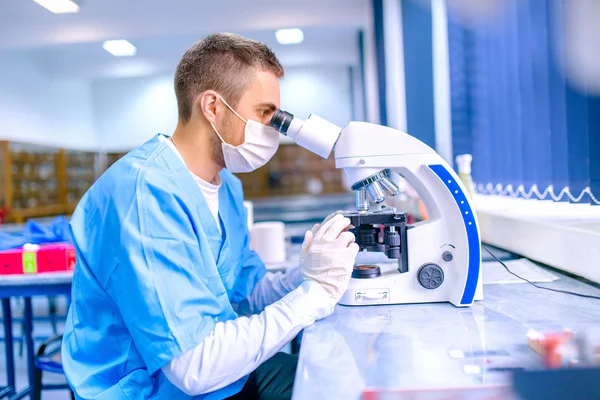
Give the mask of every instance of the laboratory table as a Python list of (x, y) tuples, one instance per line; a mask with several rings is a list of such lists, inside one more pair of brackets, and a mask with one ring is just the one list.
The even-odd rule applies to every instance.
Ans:
[[(33, 386), (35, 353), (33, 334), (33, 314), (31, 297), (41, 295), (47, 296), (60, 295), (70, 295), (73, 272), (61, 272), (59, 273), (48, 273), (28, 275), (0, 276), (0, 297), (2, 301), (2, 307), (4, 327), (5, 349), (7, 376), (7, 387), (0, 389), (0, 397), (8, 396), (12, 399), (19, 399), (30, 395)], [(10, 304), (10, 297), (24, 297), (24, 334), (27, 351), (28, 387), (19, 393), (16, 392), (12, 323), (12, 314)]]
[[(590, 299), (538, 289), (526, 283), (484, 285), (484, 300), (468, 308), (457, 308), (448, 303), (357, 307), (338, 306), (330, 317), (317, 322), (304, 331), (295, 382), (293, 400), (346, 399), (366, 398), (374, 393), (395, 393), (409, 391), (494, 387), (508, 385), (510, 376), (509, 371), (515, 368), (535, 369), (541, 366), (540, 357), (527, 346), (526, 332), (531, 329), (539, 331), (570, 329), (586, 333), (593, 344), (600, 345), (600, 300)], [(600, 297), (600, 289), (553, 271), (561, 279), (541, 285)]]

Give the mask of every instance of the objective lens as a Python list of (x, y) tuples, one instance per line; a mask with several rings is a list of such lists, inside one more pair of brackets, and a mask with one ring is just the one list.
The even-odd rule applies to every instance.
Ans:
[(286, 135), (289, 127), (294, 117), (291, 113), (278, 109), (273, 115), (270, 122), (270, 126), (276, 129), (282, 134)]
[(384, 201), (385, 200), (385, 196), (383, 192), (383, 190), (379, 182), (372, 182), (367, 188), (368, 191), (371, 196), (376, 203), (380, 203)]
[(383, 177), (378, 181), (385, 190), (390, 196), (396, 196), (400, 191), (399, 187), (390, 179), (386, 177)]
[(369, 200), (367, 196), (367, 192), (366, 188), (362, 188), (356, 191), (356, 203), (357, 211), (368, 211), (369, 209)]

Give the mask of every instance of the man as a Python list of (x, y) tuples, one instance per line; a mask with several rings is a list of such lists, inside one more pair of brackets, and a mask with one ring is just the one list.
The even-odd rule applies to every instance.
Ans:
[(267, 125), (280, 100), (278, 81), (284, 71), (274, 54), (263, 44), (233, 34), (217, 34), (196, 43), (185, 53), (174, 75), (180, 121), (171, 137), (158, 135), (113, 165), (84, 196), (71, 220), (72, 235), (78, 256), (73, 280), (72, 301), (63, 339), (62, 358), (67, 380), (79, 399), (199, 399), (245, 398), (271, 399), (290, 398), (295, 367), (292, 356), (274, 355), (303, 328), (330, 314), (346, 289), (358, 248), (348, 228), (350, 221), (340, 215), (331, 216), (306, 234), (299, 266), (285, 274), (267, 273), (261, 260), (250, 249), (241, 184), (231, 173), (251, 171), (265, 164), (278, 148), (278, 133)]

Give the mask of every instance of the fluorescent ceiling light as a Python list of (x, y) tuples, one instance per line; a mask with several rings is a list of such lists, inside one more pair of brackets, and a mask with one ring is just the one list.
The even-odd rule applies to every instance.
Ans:
[(103, 43), (103, 48), (110, 53), (115, 56), (131, 56), (135, 55), (137, 50), (135, 46), (132, 45), (129, 41), (125, 40), (110, 40)]
[(57, 14), (66, 13), (76, 13), (79, 11), (79, 7), (74, 1), (70, 0), (33, 0), (33, 1), (52, 12)]
[(303, 30), (296, 28), (292, 29), (283, 29), (277, 30), (275, 34), (278, 42), (283, 45), (292, 44), (297, 44), (303, 42), (304, 38)]

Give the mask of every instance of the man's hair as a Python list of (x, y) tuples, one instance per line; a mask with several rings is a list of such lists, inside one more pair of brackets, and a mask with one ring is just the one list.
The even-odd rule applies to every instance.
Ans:
[(198, 95), (207, 90), (216, 90), (234, 108), (252, 80), (257, 70), (271, 71), (278, 79), (284, 76), (284, 70), (274, 53), (265, 44), (235, 34), (227, 33), (211, 35), (197, 42), (188, 49), (182, 58), (175, 72), (175, 91), (177, 99), (179, 118), (184, 124), (190, 120), (194, 102)]

